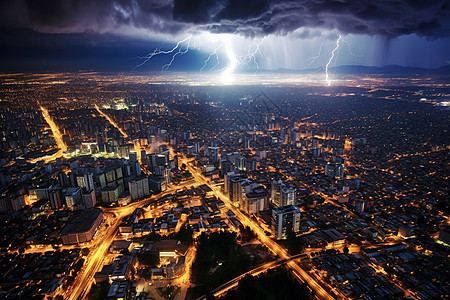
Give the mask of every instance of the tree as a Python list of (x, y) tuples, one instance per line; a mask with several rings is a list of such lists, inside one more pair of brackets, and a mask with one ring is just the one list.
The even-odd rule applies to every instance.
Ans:
[(159, 263), (159, 253), (145, 252), (140, 254), (139, 253), (138, 259), (141, 265), (143, 265), (151, 267), (156, 267)]
[(248, 242), (252, 240), (256, 237), (255, 233), (253, 232), (249, 226), (245, 226), (247, 227), (241, 227), (240, 230), (241, 234), (241, 238), (243, 242)]
[(68, 276), (67, 279), (66, 283), (68, 287), (69, 286), (72, 285), (74, 283), (75, 279), (73, 276)]
[(177, 233), (170, 235), (170, 238), (176, 239), (183, 243), (188, 245), (192, 245), (193, 241), (193, 231), (190, 227), (185, 225), (186, 226), (181, 227), (179, 231)]
[(83, 256), (87, 256), (90, 252), (89, 248), (85, 248), (87, 247), (83, 248), (81, 252)]
[(346, 254), (350, 253), (349, 252), (349, 249), (346, 245), (343, 249), (343, 253)]

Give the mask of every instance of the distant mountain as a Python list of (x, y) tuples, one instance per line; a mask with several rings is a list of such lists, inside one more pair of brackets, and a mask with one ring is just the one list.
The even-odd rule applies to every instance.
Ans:
[[(395, 74), (399, 75), (420, 74), (450, 75), (450, 65), (446, 65), (435, 69), (430, 69), (410, 67), (405, 67), (398, 65), (389, 65), (382, 67), (369, 66), (357, 65), (345, 65), (341, 66), (329, 68), (331, 73), (340, 74)], [(298, 70), (280, 69), (275, 72), (288, 73), (298, 73), (307, 74), (311, 73), (324, 72), (324, 68), (319, 68), (315, 69), (308, 69)]]
[(345, 65), (347, 66), (342, 66), (331, 68), (330, 72), (341, 74), (400, 74), (404, 75), (411, 74), (450, 74), (450, 65), (441, 67), (437, 69), (429, 69), (410, 67), (405, 67), (398, 65), (389, 65), (382, 67), (365, 66), (355, 65)]

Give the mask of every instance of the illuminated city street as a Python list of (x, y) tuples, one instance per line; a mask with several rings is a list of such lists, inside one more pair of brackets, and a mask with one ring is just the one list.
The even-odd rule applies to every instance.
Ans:
[(288, 0), (224, 1), (152, 0), (140, 1), (38, 1), (6, 0), (1, 3), (0, 41), (0, 249), (0, 299), (79, 300), (122, 300), (349, 299), (376, 300), (380, 299), (443, 300), (449, 298), (450, 232), (450, 133), (450, 8), (448, 0), (422, 1), (391, 0), (387, 1), (292, 1)]

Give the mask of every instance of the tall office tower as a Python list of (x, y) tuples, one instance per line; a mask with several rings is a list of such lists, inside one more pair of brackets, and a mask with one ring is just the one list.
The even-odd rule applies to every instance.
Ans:
[(355, 209), (357, 213), (362, 214), (360, 213), (364, 212), (366, 205), (366, 201), (362, 200), (357, 200), (355, 203)]
[(235, 164), (236, 168), (237, 168), (241, 171), (245, 171), (245, 157), (239, 155), (235, 160)]
[(255, 214), (268, 208), (268, 194), (264, 187), (254, 182), (246, 188), (241, 200), (240, 209), (244, 211), (248, 214)]
[(225, 176), (226, 185), (225, 183), (225, 192), (229, 197), (233, 205), (238, 206), (239, 206), (240, 200), (242, 196), (242, 189), (241, 182), (245, 180), (246, 179), (241, 176), (237, 175), (233, 173), (230, 174), (230, 173)]
[(63, 204), (61, 198), (61, 189), (52, 188), (51, 190), (50, 188), (49, 195), (50, 207), (54, 210), (56, 210), (62, 207)]
[(129, 190), (131, 195), (131, 199), (133, 200), (141, 198), (149, 195), (150, 194), (148, 178), (137, 178), (129, 182)]
[(294, 186), (290, 185), (286, 185), (282, 180), (277, 180), (279, 181), (274, 180), (272, 183), (271, 194), (271, 200), (273, 204), (277, 207), (280, 207), (290, 205), (294, 205), (296, 200), (296, 189)]
[(95, 190), (91, 189), (93, 190), (88, 190), (84, 192), (83, 191), (82, 198), (83, 206), (86, 208), (91, 208), (95, 206), (97, 202), (96, 199)]
[(90, 173), (82, 175), (77, 175), (76, 178), (77, 186), (81, 187), (83, 189), (88, 191), (90, 190), (94, 190), (94, 182), (93, 173)]
[(145, 149), (142, 149), (140, 152), (141, 161), (144, 166), (147, 164), (147, 160), (146, 151)]
[(279, 207), (272, 210), (272, 230), (274, 234), (277, 239), (285, 239), (291, 233), (295, 233), (299, 232), (300, 228), (300, 212), (299, 208), (291, 205), (287, 206)]
[(137, 156), (137, 152), (135, 151), (130, 151), (129, 156), (129, 161), (132, 162), (136, 162), (138, 161)]
[(208, 147), (208, 151), (209, 161), (211, 164), (215, 164), (219, 162), (219, 151), (218, 147)]
[(326, 166), (325, 167), (325, 175), (332, 178), (343, 178), (345, 169), (343, 161), (342, 163), (334, 163), (328, 162)]

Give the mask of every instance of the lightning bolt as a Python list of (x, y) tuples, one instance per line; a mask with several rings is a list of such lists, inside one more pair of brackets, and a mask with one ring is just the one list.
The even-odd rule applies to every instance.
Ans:
[(342, 38), (341, 37), (341, 41), (345, 43), (348, 47), (348, 52), (349, 50), (350, 55), (356, 58), (360, 57), (357, 54), (353, 53), (351, 47), (350, 43), (346, 40)]
[[(253, 61), (256, 67), (256, 71), (260, 71), (260, 67), (256, 59), (256, 55), (259, 54), (263, 59), (264, 57), (261, 52), (260, 48), (261, 44), (265, 41), (266, 37), (265, 35), (258, 43), (253, 42), (251, 46), (249, 47), (247, 55), (243, 57), (240, 57), (240, 64), (244, 64), (247, 65), (251, 62)], [(253, 51), (252, 52), (253, 45), (254, 47)]]
[[(228, 63), (221, 71), (223, 78), (229, 78), (225, 81), (229, 81), (231, 75), (238, 65), (248, 65), (252, 62), (256, 67), (256, 71), (262, 70), (258, 62), (257, 56), (264, 57), (261, 51), (261, 44), (265, 41), (266, 37), (264, 37), (258, 42), (253, 41), (252, 45), (248, 49), (248, 53), (244, 56), (237, 56), (233, 51), (231, 36), (225, 36), (220, 43), (208, 56), (201, 67), (200, 72), (204, 71), (213, 59), (217, 62), (209, 69), (212, 70), (219, 66), (220, 60), (219, 49), (225, 46), (224, 51), (228, 60)], [(143, 57), (139, 57), (144, 60), (134, 67), (133, 70), (142, 66), (154, 57), (160, 55), (171, 55), (170, 61), (166, 64), (162, 66), (161, 71), (163, 72), (167, 71), (178, 56), (185, 54), (191, 49), (199, 49), (198, 42), (202, 39), (203, 35), (202, 33), (196, 40), (192, 41), (192, 35), (190, 35), (184, 39), (177, 42), (177, 44), (172, 48), (168, 50), (162, 50), (157, 48), (152, 52)]]
[[(189, 35), (189, 36), (182, 40), (177, 42), (177, 43), (172, 49), (164, 51), (165, 50), (156, 49), (151, 53), (143, 57), (142, 56), (143, 62), (137, 65), (132, 69), (133, 71), (137, 68), (142, 66), (154, 57), (160, 55), (171, 54), (175, 52), (178, 48), (178, 50), (172, 57), (172, 58), (169, 63), (164, 65), (162, 68), (162, 72), (166, 71), (171, 65), (175, 59), (176, 56), (181, 55), (182, 55), (188, 52), (189, 50), (190, 41), (193, 35)], [(186, 49), (184, 50), (183, 51), (181, 46), (183, 43), (187, 43)]]
[(216, 64), (209, 70), (212, 70), (218, 66), (219, 64), (219, 56), (217, 52), (222, 46), (224, 44), (222, 43), (217, 47), (215, 48), (213, 52), (210, 53), (208, 57), (204, 62), (204, 64), (200, 70), (201, 73), (207, 65), (208, 63), (214, 55), (216, 58)]
[(163, 66), (162, 68), (162, 72), (167, 71), (172, 64), (175, 59), (176, 56), (185, 54), (186, 53), (189, 51), (190, 41), (190, 40), (192, 36), (191, 36), (187, 39), (185, 39), (186, 43), (186, 47), (184, 51), (181, 46), (178, 51), (172, 57), (171, 61)]
[(239, 61), (235, 55), (231, 44), (231, 40), (229, 37), (225, 42), (225, 49), (227, 57), (229, 61), (228, 65), (225, 67), (222, 73), (222, 79), (223, 83), (228, 84), (230, 84), (232, 80), (231, 75), (235, 69), (239, 62)]
[(310, 61), (309, 64), (310, 65), (312, 64), (320, 57), (322, 49), (324, 43), (322, 42), (319, 48), (318, 54), (317, 55), (310, 58), (306, 60), (306, 62)]
[(328, 86), (332, 85), (331, 84), (331, 82), (329, 79), (329, 73), (328, 69), (335, 55), (335, 52), (339, 49), (340, 45), (340, 40), (341, 42), (342, 38), (340, 34), (339, 37), (336, 42), (336, 47), (332, 50), (330, 59), (328, 61), (325, 68), (325, 72), (326, 74), (325, 79), (327, 82)]
[(192, 45), (192, 48), (194, 48), (198, 50), (200, 50), (200, 48), (197, 44), (201, 39), (202, 41), (203, 36), (204, 38), (205, 33), (201, 33), (200, 36), (197, 37), (197, 38)]

